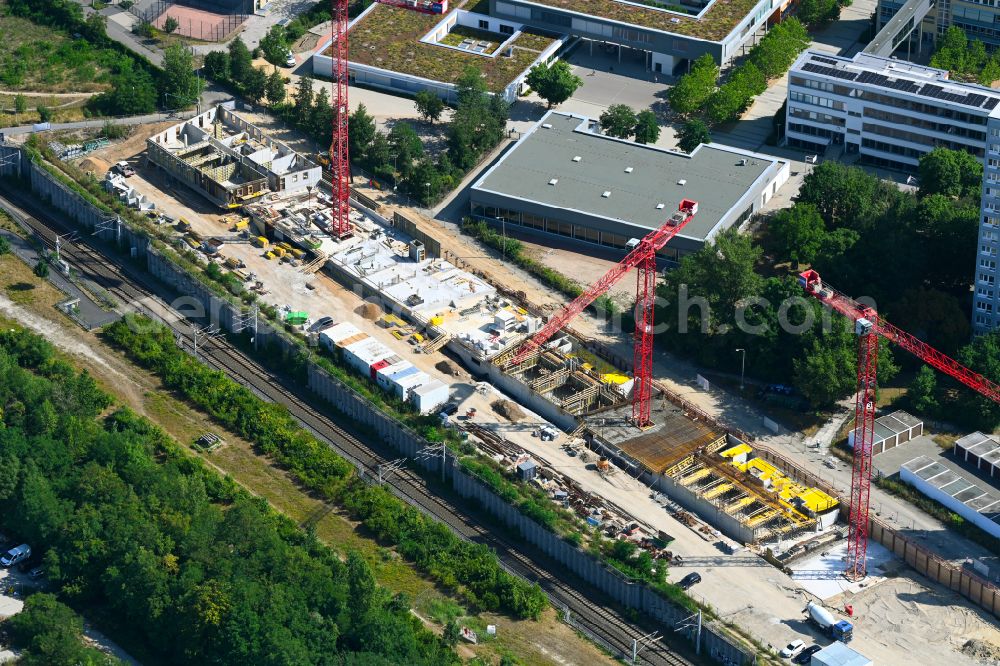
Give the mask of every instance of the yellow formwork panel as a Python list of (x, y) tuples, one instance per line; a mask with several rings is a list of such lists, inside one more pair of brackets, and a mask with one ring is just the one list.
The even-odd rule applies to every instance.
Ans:
[(748, 444), (742, 443), (720, 452), (720, 456), (727, 458), (734, 458), (744, 453), (748, 454), (752, 452), (752, 449)]
[(824, 492), (814, 488), (806, 488), (798, 497), (808, 509), (816, 513), (822, 513), (834, 508), (838, 505), (838, 501)]
[(745, 525), (752, 528), (764, 523), (772, 519), (781, 513), (781, 511), (777, 509), (770, 509), (763, 512), (746, 521), (745, 520)]
[(724, 507), (724, 511), (727, 513), (733, 513), (738, 511), (755, 501), (755, 498), (751, 496), (745, 496), (731, 502)]
[(732, 483), (722, 483), (703, 493), (703, 498), (710, 500), (723, 494), (734, 487)]
[(704, 468), (700, 468), (687, 475), (680, 480), (681, 485), (687, 486), (694, 483), (710, 474), (711, 470)]

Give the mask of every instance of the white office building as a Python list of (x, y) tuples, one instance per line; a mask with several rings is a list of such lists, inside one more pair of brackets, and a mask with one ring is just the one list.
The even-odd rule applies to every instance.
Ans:
[(787, 143), (821, 154), (858, 154), (864, 163), (915, 173), (921, 156), (937, 147), (968, 151), (985, 162), (979, 247), (975, 277), (973, 329), (976, 334), (988, 331), (1000, 323), (1000, 299), (996, 284), (1000, 222), (1000, 91), (949, 80), (947, 71), (893, 59), (859, 53), (851, 59), (808, 50), (799, 57), (789, 73), (786, 121)]

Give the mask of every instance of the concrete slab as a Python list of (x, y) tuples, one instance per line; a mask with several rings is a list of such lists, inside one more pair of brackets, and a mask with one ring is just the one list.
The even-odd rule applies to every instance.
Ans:
[(883, 476), (891, 476), (897, 473), (902, 464), (919, 456), (924, 455), (937, 459), (944, 452), (930, 436), (923, 435), (914, 438), (907, 442), (874, 456), (873, 463), (876, 471)]
[(894, 560), (889, 550), (877, 543), (868, 543), (867, 557), (869, 576), (861, 584), (849, 582), (843, 575), (844, 565), (847, 554), (847, 544), (844, 540), (828, 550), (814, 557), (802, 561), (792, 567), (793, 573), (792, 578), (801, 584), (803, 588), (824, 601), (838, 596), (846, 592), (856, 593), (884, 579), (885, 568)]

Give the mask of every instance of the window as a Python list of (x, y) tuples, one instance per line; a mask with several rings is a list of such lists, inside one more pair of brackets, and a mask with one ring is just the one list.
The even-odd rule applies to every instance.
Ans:
[(489, 30), (489, 24), (488, 20), (482, 20), (482, 19), (478, 21), (479, 27), (480, 29), (485, 30)]
[(500, 24), (499, 29), (500, 34), (508, 35), (512, 35), (514, 32), (514, 28), (508, 25)]
[(977, 292), (976, 290), (977, 295), (988, 299), (992, 299), (994, 295), (994, 291), (993, 290), (983, 286), (979, 286), (981, 287), (977, 287)]
[(980, 248), (981, 254), (988, 256), (997, 257), (997, 248), (984, 244)]
[(996, 262), (992, 260), (984, 259), (980, 259), (979, 266), (988, 270), (995, 271), (996, 267)]
[(976, 301), (976, 308), (983, 312), (992, 312), (992, 304), (987, 302), (981, 301)]
[(979, 273), (978, 278), (979, 281), (987, 285), (994, 285), (995, 281), (995, 277), (986, 273)]

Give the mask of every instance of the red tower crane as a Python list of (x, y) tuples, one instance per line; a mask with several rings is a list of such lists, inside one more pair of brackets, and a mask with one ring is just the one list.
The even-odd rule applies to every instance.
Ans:
[(334, 88), (331, 102), (334, 112), (333, 136), (330, 156), (332, 177), (333, 213), (331, 228), (333, 234), (340, 239), (351, 235), (351, 225), (349, 217), (350, 206), (349, 202), (351, 177), (348, 135), (348, 122), (350, 111), (348, 99), (348, 12), (349, 0), (332, 0), (332, 75)]
[(862, 304), (823, 283), (818, 273), (813, 270), (807, 270), (799, 275), (799, 283), (807, 293), (854, 322), (858, 341), (856, 410), (852, 480), (849, 521), (850, 529), (846, 575), (850, 580), (859, 580), (866, 575), (866, 557), (868, 537), (870, 487), (877, 379), (878, 342), (880, 336), (910, 352), (932, 367), (952, 377), (995, 402), (1000, 403), (1000, 385), (962, 365), (934, 348), (881, 318), (874, 308)]
[(683, 198), (678, 207), (678, 211), (660, 227), (638, 241), (624, 259), (562, 310), (534, 335), (523, 343), (511, 360), (514, 365), (521, 364), (529, 354), (543, 345), (572, 319), (624, 277), (633, 268), (637, 268), (636, 327), (634, 337), (634, 352), (633, 421), (639, 428), (650, 424), (650, 405), (652, 372), (653, 302), (655, 297), (656, 253), (687, 224), (691, 221), (697, 212), (698, 202)]

